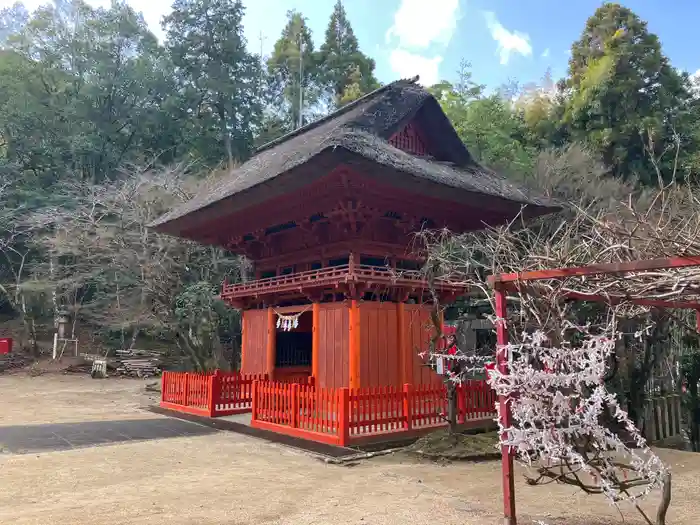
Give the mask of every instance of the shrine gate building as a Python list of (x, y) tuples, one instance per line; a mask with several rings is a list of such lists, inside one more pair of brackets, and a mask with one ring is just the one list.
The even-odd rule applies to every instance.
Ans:
[[(417, 78), (390, 83), (318, 121), (301, 128), (261, 147), (251, 159), (235, 170), (214, 189), (208, 189), (152, 224), (157, 231), (224, 248), (247, 257), (254, 265), (254, 278), (243, 282), (223, 284), (221, 296), (230, 306), (242, 309), (242, 373), (266, 373), (274, 381), (303, 381), (310, 375), (318, 387), (364, 387), (431, 383), (440, 379), (417, 356), (429, 341), (430, 291), (422, 273), (416, 234), (421, 229), (447, 228), (459, 233), (507, 222), (521, 213), (528, 218), (552, 211), (548, 203), (477, 163), (455, 132), (436, 99), (416, 83)], [(439, 281), (434, 286), (444, 303), (463, 293), (463, 288)]]

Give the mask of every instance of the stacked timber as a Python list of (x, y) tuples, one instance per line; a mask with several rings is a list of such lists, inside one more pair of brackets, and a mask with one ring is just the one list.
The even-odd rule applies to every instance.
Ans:
[(126, 350), (117, 350), (117, 365), (116, 369), (117, 373), (126, 376), (144, 378), (160, 375), (161, 369), (161, 357), (159, 353), (145, 350), (130, 349)]

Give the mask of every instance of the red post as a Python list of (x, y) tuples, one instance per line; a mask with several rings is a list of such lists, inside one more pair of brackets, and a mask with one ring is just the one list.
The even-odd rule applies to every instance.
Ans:
[(411, 396), (411, 384), (403, 384), (403, 410), (404, 420), (403, 425), (405, 430), (410, 431), (412, 428)]
[(184, 383), (183, 402), (183, 406), (189, 406), (189, 384), (190, 374), (185, 372)]
[(220, 387), (221, 385), (219, 375), (219, 370), (217, 369), (208, 379), (209, 383), (208, 388), (208, 401), (207, 401), (209, 413), (209, 417), (216, 417), (216, 406), (220, 398)]
[(350, 434), (349, 427), (350, 403), (349, 388), (345, 387), (338, 389), (338, 428), (339, 446), (348, 446)]
[(166, 401), (166, 397), (167, 381), (168, 373), (167, 371), (163, 371), (161, 377), (161, 403)]
[(252, 382), (251, 397), (251, 421), (257, 420), (257, 391), (259, 383), (256, 379)]
[[(496, 286), (495, 291), (495, 303), (497, 342), (496, 365), (501, 373), (508, 373), (507, 353), (505, 347), (508, 343), (508, 334), (506, 322), (507, 314), (507, 304), (505, 291)], [(502, 446), (502, 472), (504, 515), (504, 525), (516, 525), (516, 520), (513, 454), (509, 447)], [(511, 417), (510, 406), (505, 396), (499, 396), (501, 425), (508, 428), (511, 424)]]
[(300, 409), (299, 402), (299, 384), (291, 384), (291, 412), (292, 410), (290, 422), (292, 428), (298, 428), (298, 422)]

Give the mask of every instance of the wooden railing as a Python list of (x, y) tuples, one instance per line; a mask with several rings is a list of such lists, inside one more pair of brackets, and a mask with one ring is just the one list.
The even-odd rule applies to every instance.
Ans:
[[(331, 389), (319, 388), (310, 385), (288, 384), (267, 381), (255, 382), (253, 386), (253, 397), (251, 426), (324, 443), (343, 446), (364, 441), (399, 437), (445, 425), (447, 408), (446, 388), (442, 385), (436, 386), (413, 386), (352, 389), (346, 388)], [(495, 415), (496, 395), (484, 381), (470, 381), (458, 387), (457, 420), (459, 424), (475, 423), (488, 423)]]
[[(393, 270), (387, 267), (364, 265), (347, 265), (342, 265), (260, 279), (241, 283), (232, 284), (224, 283), (222, 287), (221, 297), (231, 299), (266, 293), (294, 291), (309, 287), (318, 287), (348, 282), (361, 282), (374, 284), (413, 285), (419, 284), (427, 287), (428, 283), (421, 272), (413, 270)], [(435, 285), (439, 288), (460, 290), (464, 287), (441, 280), (437, 280)]]
[(254, 381), (267, 379), (267, 375), (247, 375), (236, 372), (222, 372), (218, 370), (211, 374), (205, 374), (174, 372), (163, 372), (161, 390), (161, 407), (192, 414), (210, 417), (217, 417), (252, 412), (252, 389)]

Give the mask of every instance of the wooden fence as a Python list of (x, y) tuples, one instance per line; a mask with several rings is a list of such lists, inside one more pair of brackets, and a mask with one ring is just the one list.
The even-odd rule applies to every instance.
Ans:
[[(319, 442), (343, 446), (359, 442), (401, 437), (446, 425), (447, 402), (446, 389), (443, 385), (435, 386), (414, 386), (407, 384), (401, 388), (391, 387), (352, 389), (346, 388), (317, 388), (311, 385), (293, 384), (265, 381), (255, 381), (253, 387), (251, 426)], [(459, 424), (478, 423), (488, 424), (495, 416), (496, 395), (484, 381), (470, 381), (458, 387), (457, 419)]]
[(661, 441), (681, 435), (682, 428), (681, 413), (681, 396), (676, 394), (666, 395), (666, 396), (650, 398), (646, 400), (645, 406), (644, 423), (644, 437), (650, 442), (656, 442)]
[(222, 372), (218, 370), (211, 374), (204, 374), (173, 372), (163, 372), (162, 377), (160, 406), (166, 408), (202, 416), (217, 417), (249, 412), (252, 408), (252, 392), (253, 382), (267, 379), (267, 375), (245, 375), (238, 372)]

